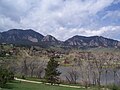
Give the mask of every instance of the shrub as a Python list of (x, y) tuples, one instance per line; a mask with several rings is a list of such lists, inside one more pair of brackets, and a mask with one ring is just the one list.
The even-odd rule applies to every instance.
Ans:
[(114, 85), (113, 86), (109, 88), (112, 90), (120, 90), (120, 88), (118, 86)]

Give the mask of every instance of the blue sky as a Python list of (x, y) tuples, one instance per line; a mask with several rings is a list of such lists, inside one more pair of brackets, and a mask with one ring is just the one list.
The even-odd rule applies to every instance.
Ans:
[(120, 0), (0, 0), (0, 32), (15, 28), (18, 29), (29, 29), (29, 28), (33, 29), (38, 32), (39, 32), (44, 35), (50, 34), (61, 40), (65, 40), (75, 35), (92, 36), (96, 35), (100, 36), (104, 36), (106, 37), (115, 39), (120, 40)]

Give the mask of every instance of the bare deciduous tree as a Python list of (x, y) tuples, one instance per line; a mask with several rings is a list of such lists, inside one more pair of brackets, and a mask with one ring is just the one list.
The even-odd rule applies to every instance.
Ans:
[(22, 66), (21, 70), (22, 69), (21, 71), (23, 75), (23, 76), (27, 76), (28, 74), (28, 67), (27, 62), (27, 58), (25, 58), (22, 63), (21, 68)]
[(34, 71), (37, 67), (37, 64), (35, 60), (32, 60), (29, 65), (30, 75), (32, 77), (33, 77)]
[(77, 71), (73, 70), (70, 71), (69, 70), (66, 76), (67, 81), (72, 84), (76, 84), (77, 82), (78, 77), (79, 79), (79, 73)]
[(45, 62), (41, 62), (40, 64), (39, 62), (39, 65), (37, 69), (37, 73), (36, 73), (38, 78), (42, 78), (42, 75), (45, 69), (45, 65), (46, 67)]

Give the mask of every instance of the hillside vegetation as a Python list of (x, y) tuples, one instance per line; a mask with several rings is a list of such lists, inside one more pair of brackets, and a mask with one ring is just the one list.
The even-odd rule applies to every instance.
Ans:
[(119, 85), (120, 75), (119, 71), (120, 67), (120, 50), (116, 48), (102, 48), (82, 49), (71, 49), (55, 48), (56, 47), (48, 48), (42, 48), (38, 46), (24, 47), (26, 46), (17, 46), (10, 44), (2, 44), (0, 47), (0, 66), (14, 73), (14, 76), (17, 77), (25, 79), (25, 78), (32, 77), (39, 79), (44, 82), (44, 77), (46, 72), (45, 70), (51, 57), (53, 56), (57, 57), (55, 59), (58, 63), (59, 64), (58, 71), (60, 71), (60, 76), (58, 77), (59, 83), (70, 84), (82, 85), (86, 87), (86, 88), (90, 86), (99, 86), (99, 87), (111, 85), (112, 84)]

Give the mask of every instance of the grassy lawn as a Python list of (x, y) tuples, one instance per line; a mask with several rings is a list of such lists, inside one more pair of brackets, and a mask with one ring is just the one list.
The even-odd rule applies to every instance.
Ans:
[[(98, 87), (92, 87), (87, 89), (81, 88), (76, 89), (78, 88), (73, 88), (58, 86), (54, 86), (42, 84), (36, 84), (24, 82), (16, 81), (11, 82), (13, 83), (8, 83), (5, 87), (7, 88), (3, 88), (1, 89), (0, 87), (0, 90), (99, 90)], [(114, 90), (120, 90), (120, 88), (118, 89), (118, 88)], [(104, 89), (99, 89), (102, 90)]]
[(39, 82), (43, 81), (43, 79), (39, 79), (35, 77), (26, 77), (25, 80), (37, 81)]
[[(7, 84), (6, 88), (7, 87), (8, 88), (2, 89), (0, 89), (1, 90), (24, 90), (28, 89), (29, 90), (34, 90), (32, 89), (37, 90), (48, 90), (46, 89), (53, 90), (98, 90), (98, 87), (97, 86), (93, 86), (93, 88), (91, 85), (91, 87), (87, 89), (83, 88), (83, 86), (81, 86), (78, 84), (64, 84), (67, 85), (74, 86), (78, 86), (82, 88), (73, 88), (72, 86), (72, 88), (60, 86), (54, 86), (42, 84), (36, 84), (24, 82), (16, 81), (15, 81), (12, 83)], [(26, 77), (25, 81), (26, 80), (34, 81), (41, 82), (42, 80), (43, 79), (39, 79), (35, 77)], [(102, 88), (101, 90), (103, 90)]]
[(21, 82), (15, 81), (15, 82), (7, 84), (6, 87), (8, 87), (4, 89), (0, 89), (1, 90), (86, 90), (84, 89), (80, 89), (70, 88), (57, 86), (53, 86), (41, 84), (35, 84), (31, 83)]

